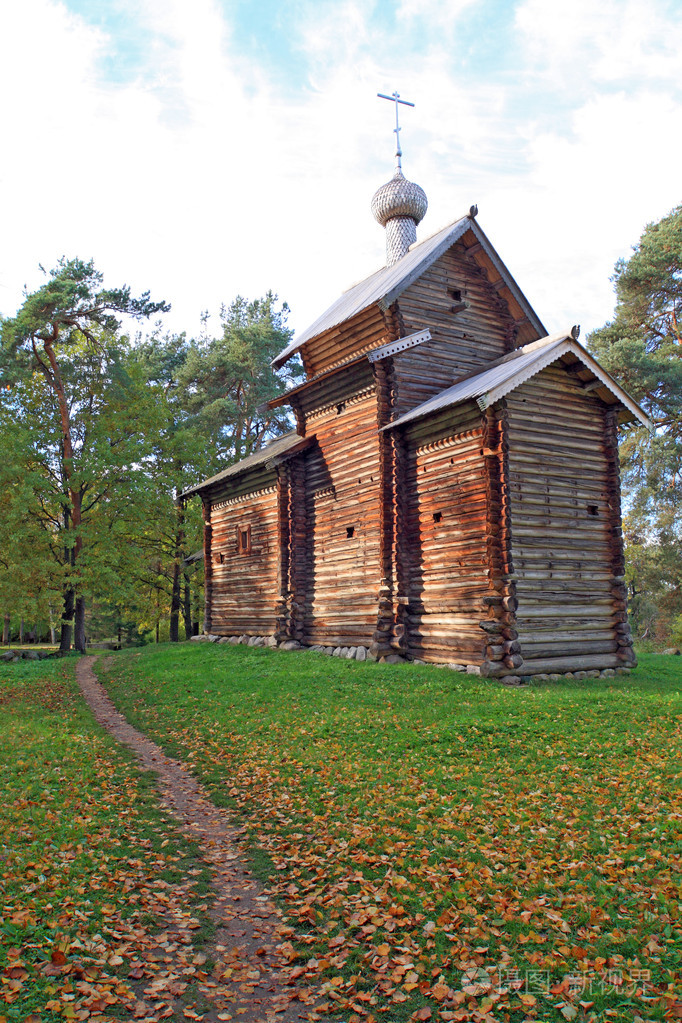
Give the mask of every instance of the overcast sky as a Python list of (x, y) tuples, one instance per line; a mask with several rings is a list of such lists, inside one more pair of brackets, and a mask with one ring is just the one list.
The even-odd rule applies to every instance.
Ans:
[(62, 255), (94, 258), (110, 286), (126, 283), (172, 303), (168, 329), (196, 333), (203, 309), (214, 313), (238, 293), (254, 298), (271, 288), (292, 307), (291, 325), (301, 331), (349, 285), (384, 264), (384, 233), (369, 213), (371, 194), (393, 173), (393, 107), (375, 94), (397, 90), (417, 106), (402, 111), (403, 171), (426, 190), (430, 207), (418, 233), (424, 238), (478, 204), (481, 224), (550, 333), (580, 322), (587, 332), (612, 316), (612, 264), (631, 249), (645, 226), (681, 203), (680, 144), (682, 137), (682, 3), (662, 0), (151, 0), (18, 0), (0, 4), (0, 313), (11, 316), (21, 302), (22, 288), (41, 284), (38, 263), (51, 268)]

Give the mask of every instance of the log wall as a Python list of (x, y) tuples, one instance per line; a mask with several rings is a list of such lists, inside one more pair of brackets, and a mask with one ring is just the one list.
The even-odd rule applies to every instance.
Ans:
[(355, 356), (380, 346), (388, 340), (386, 315), (375, 304), (347, 321), (329, 330), (303, 345), (304, 364), (308, 377), (314, 376)]
[[(268, 635), (275, 632), (282, 573), (278, 535), (278, 505), (284, 502), (274, 470), (262, 470), (233, 479), (211, 493), (207, 502), (210, 506), (210, 545), (205, 550), (207, 570), (207, 631), (222, 635)], [(250, 526), (251, 552), (238, 553), (237, 532), (239, 526)]]
[[(404, 336), (425, 328), (430, 328), (433, 340), (394, 356), (397, 396), (394, 411), (395, 418), (450, 386), (457, 378), (484, 368), (486, 364), (506, 354), (514, 348), (516, 332), (509, 310), (488, 280), (485, 270), (459, 244), (452, 247), (400, 296), (397, 303)], [(466, 306), (456, 311), (463, 302)], [(455, 296), (461, 294), (461, 303)]]
[(523, 662), (518, 670), (525, 673), (575, 670), (618, 666), (632, 658), (625, 614), (616, 446), (608, 426), (614, 414), (593, 394), (583, 392), (580, 381), (559, 363), (542, 371), (507, 397), (509, 490), (511, 497), (511, 522), (518, 607), (516, 624)]
[(316, 443), (305, 455), (305, 501), (301, 513), (305, 518), (305, 550), (301, 538), (292, 556), (304, 577), (300, 583), (300, 592), (305, 594), (303, 641), (309, 644), (340, 645), (370, 645), (376, 626), (380, 569), (379, 444), (377, 430), (376, 394), (368, 365), (366, 387), (356, 393), (335, 393), (335, 404), (306, 412), (306, 433), (315, 436)]
[(485, 608), (484, 599), (488, 593), (488, 560), (486, 538), (487, 510), (487, 480), (483, 449), (485, 422), (477, 406), (470, 404), (409, 425), (403, 435), (405, 489), (402, 516), (405, 526), (402, 542), (407, 548), (402, 570), (407, 573), (407, 646), (412, 655), (428, 660), (480, 665), (486, 657), (487, 637), (480, 624)]

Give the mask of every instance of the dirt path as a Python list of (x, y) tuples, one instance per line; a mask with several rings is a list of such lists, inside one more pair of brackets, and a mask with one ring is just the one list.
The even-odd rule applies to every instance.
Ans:
[(118, 712), (92, 671), (96, 657), (86, 655), (77, 662), (76, 675), (81, 691), (99, 723), (113, 736), (136, 753), (145, 769), (156, 773), (163, 806), (178, 820), (182, 829), (201, 846), (203, 858), (213, 869), (213, 916), (218, 928), (210, 954), (217, 964), (210, 982), (202, 988), (202, 994), (214, 1003), (214, 1010), (204, 1016), (206, 1020), (232, 1018), (250, 1023), (268, 1023), (275, 1020), (284, 1023), (309, 1019), (316, 1000), (310, 989), (298, 989), (288, 976), (287, 961), (277, 947), (286, 937), (281, 915), (243, 861), (239, 842), (244, 833), (231, 822), (228, 812), (215, 807), (200, 784), (179, 762), (165, 755), (161, 748), (136, 729)]

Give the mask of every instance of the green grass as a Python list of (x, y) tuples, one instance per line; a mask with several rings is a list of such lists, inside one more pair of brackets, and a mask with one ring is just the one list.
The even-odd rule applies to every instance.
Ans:
[(183, 840), (160, 811), (150, 775), (139, 772), (129, 756), (98, 728), (82, 700), (73, 679), (74, 659), (0, 665), (0, 881), (0, 1020), (21, 1023), (29, 1017), (47, 1023), (58, 1020), (128, 1018), (137, 996), (128, 975), (132, 960), (157, 949), (156, 934), (173, 923), (178, 891), (184, 890), (182, 910), (196, 910), (203, 869), (196, 868), (196, 848)]
[[(113, 697), (133, 722), (173, 754), (185, 760), (210, 789), (216, 803), (236, 808), (257, 847), (261, 874), (271, 869), (271, 884), (298, 930), (290, 955), (311, 976), (326, 975), (330, 1001), (350, 1019), (403, 1018), (430, 1007), (434, 1019), (474, 1019), (489, 1010), (500, 1020), (663, 1019), (678, 992), (682, 962), (681, 892), (682, 864), (682, 659), (645, 656), (633, 676), (510, 689), (433, 667), (379, 665), (240, 647), (188, 644), (121, 653), (108, 663), (105, 680)], [(464, 971), (485, 969), (489, 980), (478, 991)]]

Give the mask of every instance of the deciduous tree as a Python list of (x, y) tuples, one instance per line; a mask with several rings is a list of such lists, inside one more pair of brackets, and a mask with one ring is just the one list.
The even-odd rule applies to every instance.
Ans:
[[(86, 523), (94, 527), (112, 496), (112, 488), (123, 480), (135, 459), (132, 449), (139, 429), (133, 421), (128, 400), (131, 381), (116, 342), (120, 314), (141, 318), (168, 310), (165, 302), (152, 302), (147, 292), (139, 298), (132, 297), (129, 288), (103, 289), (102, 276), (91, 261), (62, 259), (43, 286), (27, 297), (16, 316), (2, 323), (0, 362), (0, 376), (6, 385), (29, 384), (36, 373), (42, 380), (45, 418), (39, 419), (50, 433), (41, 445), (42, 471), (56, 501), (39, 503), (63, 553), (63, 610), (60, 649), (69, 650), (73, 631), (76, 649), (85, 650), (85, 567), (91, 577), (96, 569), (95, 544), (86, 547)], [(116, 421), (111, 414), (117, 408)]]

